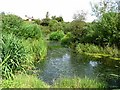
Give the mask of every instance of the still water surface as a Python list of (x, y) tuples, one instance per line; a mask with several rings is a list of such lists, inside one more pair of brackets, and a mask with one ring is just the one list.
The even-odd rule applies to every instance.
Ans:
[(46, 60), (44, 60), (41, 64), (37, 65), (37, 69), (41, 71), (39, 74), (39, 78), (43, 80), (44, 81), (49, 84), (53, 84), (55, 80), (59, 79), (57, 78), (68, 77), (72, 77), (76, 76), (81, 78), (88, 77), (92, 79), (96, 79), (96, 78), (103, 81), (107, 82), (108, 86), (112, 88), (120, 88), (120, 61), (110, 60), (109, 60), (106, 58), (98, 59), (92, 58), (82, 55), (79, 54), (79, 55), (74, 52), (74, 50), (60, 46), (60, 44), (55, 42), (50, 42), (49, 45), (48, 54)]

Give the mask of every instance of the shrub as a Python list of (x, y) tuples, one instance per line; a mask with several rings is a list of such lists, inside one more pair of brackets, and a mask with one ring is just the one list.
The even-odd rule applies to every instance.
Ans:
[(36, 76), (31, 75), (19, 74), (21, 75), (16, 75), (12, 81), (12, 79), (4, 80), (2, 82), (2, 86), (1, 84), (2, 88), (49, 88), (49, 85), (48, 85), (42, 81), (37, 78)]
[(42, 34), (44, 34), (44, 36), (50, 35), (49, 34), (50, 32), (49, 27), (45, 26), (40, 26), (41, 28)]
[(38, 38), (42, 37), (42, 33), (40, 28), (39, 25), (31, 23), (26, 22), (26, 23), (23, 24), (22, 27), (21, 31), (18, 33), (18, 35), (23, 37), (27, 39), (28, 38), (34, 38), (38, 39)]
[(22, 18), (19, 17), (15, 15), (9, 14), (7, 15), (2, 15), (2, 28), (4, 32), (4, 30), (8, 32), (8, 33), (12, 32), (16, 34), (16, 32), (17, 34), (21, 26), (23, 21)]
[(104, 88), (107, 86), (102, 82), (100, 82), (96, 80), (92, 80), (88, 78), (85, 78), (81, 79), (76, 77), (74, 78), (65, 78), (57, 80), (53, 86), (55, 88)]
[(12, 77), (15, 73), (15, 72), (20, 70), (24, 70), (24, 67), (22, 66), (25, 62), (26, 58), (26, 53), (24, 48), (20, 41), (15, 37), (11, 34), (12, 35), (6, 35), (4, 34), (2, 38), (2, 51), (1, 49), (2, 53), (1, 57), (2, 59), (2, 64), (1, 62), (0, 66), (2, 66), (2, 75), (3, 77), (8, 78)]
[(52, 31), (63, 30), (64, 29), (63, 25), (64, 27), (64, 23), (63, 22), (59, 22), (56, 20), (50, 20), (49, 25), (50, 31)]
[(39, 25), (40, 25), (41, 22), (40, 19), (33, 19), (34, 23), (35, 23)]
[(50, 40), (54, 40), (58, 41), (62, 39), (64, 35), (64, 33), (61, 29), (61, 31), (52, 32), (50, 35)]
[(67, 32), (71, 32), (73, 36), (74, 42), (75, 43), (76, 42), (80, 42), (86, 31), (86, 23), (83, 21), (72, 21), (72, 22), (67, 24), (65, 30), (66, 34)]
[(114, 45), (115, 44), (118, 48), (120, 45), (120, 31), (119, 27), (120, 25), (118, 26), (119, 21), (118, 18), (119, 13), (118, 15), (118, 13), (110, 12), (108, 13), (104, 13), (101, 17), (99, 21), (92, 22), (92, 23), (88, 25), (88, 27), (86, 35), (84, 41), (88, 43), (93, 43), (98, 45), (105, 46), (109, 45), (110, 46)]
[(64, 36), (61, 40), (61, 44), (64, 45), (70, 45), (70, 44), (72, 41), (72, 34), (69, 32), (65, 35)]
[(40, 24), (40, 25), (44, 26), (48, 26), (50, 21), (50, 19), (48, 18), (44, 18), (44, 20), (43, 18)]

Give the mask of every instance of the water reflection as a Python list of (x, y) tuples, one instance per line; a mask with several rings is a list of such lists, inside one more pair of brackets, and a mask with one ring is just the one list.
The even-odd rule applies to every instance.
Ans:
[(95, 67), (97, 64), (97, 62), (95, 61), (90, 61), (89, 64), (93, 67)]
[(107, 60), (106, 58), (98, 59), (93, 58), (83, 55), (79, 55), (75, 53), (71, 50), (67, 48), (60, 47), (54, 48), (54, 45), (56, 45), (55, 43), (51, 49), (48, 51), (48, 55), (46, 59), (43, 63), (39, 64), (38, 67), (39, 68), (41, 72), (39, 76), (42, 80), (50, 84), (54, 83), (55, 80), (61, 77), (67, 77), (80, 76), (78, 77), (82, 78), (86, 76), (92, 79), (98, 78), (99, 79), (108, 83), (109, 85), (109, 87), (115, 87), (120, 88), (120, 61)]

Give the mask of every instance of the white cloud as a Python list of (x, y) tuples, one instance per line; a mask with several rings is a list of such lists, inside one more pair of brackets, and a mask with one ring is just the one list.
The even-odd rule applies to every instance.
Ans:
[[(74, 13), (75, 13), (80, 10), (84, 10), (88, 12), (88, 14), (91, 13), (91, 8), (89, 2), (90, 4), (90, 0), (0, 0), (0, 11), (9, 12), (14, 13), (12, 14), (20, 15), (18, 16), (24, 17), (25, 15), (32, 16), (36, 18), (44, 18), (47, 11), (49, 11), (51, 17), (53, 15), (59, 16), (63, 16), (64, 20), (67, 21), (71, 21)], [(91, 18), (89, 14), (88, 16)]]

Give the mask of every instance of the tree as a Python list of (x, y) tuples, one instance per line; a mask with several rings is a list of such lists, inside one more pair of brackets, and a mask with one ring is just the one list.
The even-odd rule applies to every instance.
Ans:
[(74, 43), (81, 42), (82, 36), (84, 35), (85, 31), (86, 24), (85, 21), (87, 13), (82, 10), (81, 12), (76, 12), (78, 13), (74, 14), (73, 19), (74, 19), (68, 26), (68, 27), (67, 31), (70, 32), (71, 32), (72, 36), (73, 39), (72, 39)]
[(98, 20), (93, 23), (89, 25), (88, 31), (86, 36), (88, 40), (89, 41), (93, 43), (98, 44), (103, 46), (110, 45), (110, 46), (114, 44), (118, 46), (120, 46), (120, 31), (118, 23), (119, 24), (118, 18), (119, 14), (117, 10), (117, 7), (115, 5), (116, 3), (115, 2), (111, 2), (111, 1), (106, 0), (104, 1), (99, 3), (99, 5), (95, 4), (93, 8), (94, 15), (95, 14), (98, 18)]
[(50, 19), (49, 16), (49, 12), (46, 13), (46, 18), (42, 19), (41, 25), (44, 26), (48, 26), (49, 24)]
[(98, 19), (99, 20), (104, 13), (111, 12), (117, 12), (118, 8), (117, 6), (117, 2), (110, 0), (103, 0), (98, 3), (94, 3), (92, 4), (91, 2), (91, 7), (93, 12), (92, 15), (95, 15)]
[(75, 21), (71, 22), (70, 30), (72, 31), (69, 31), (73, 34), (74, 42), (80, 42), (82, 37), (83, 36), (85, 31), (85, 27), (86, 23), (83, 21)]
[(34, 19), (34, 21), (33, 19), (34, 23), (38, 24), (39, 26), (41, 22), (41, 20), (39, 19)]
[(80, 11), (82, 12), (78, 12), (73, 15), (73, 19), (79, 21), (84, 21), (86, 18), (87, 13), (82, 10)]
[(86, 19), (86, 15), (87, 13), (83, 11), (80, 12), (82, 13), (78, 12), (75, 14), (74, 13), (73, 19), (75, 19), (71, 22), (70, 23), (66, 23), (66, 26), (64, 31), (67, 35), (67, 33), (71, 33), (71, 38), (73, 39), (69, 39), (72, 41), (70, 42), (76, 43), (81, 42), (83, 35), (84, 37), (85, 32), (86, 22), (84, 20)]
[(56, 20), (56, 16), (52, 16), (52, 18), (51, 16), (52, 20)]
[(59, 22), (63, 22), (64, 21), (62, 17), (63, 16), (58, 16), (60, 17), (56, 17), (56, 20)]
[(59, 22), (63, 22), (64, 21), (62, 16), (57, 17), (55, 16), (50, 17), (53, 19), (51, 20), (57, 20)]
[(47, 12), (46, 15), (46, 19), (49, 18), (49, 12)]

